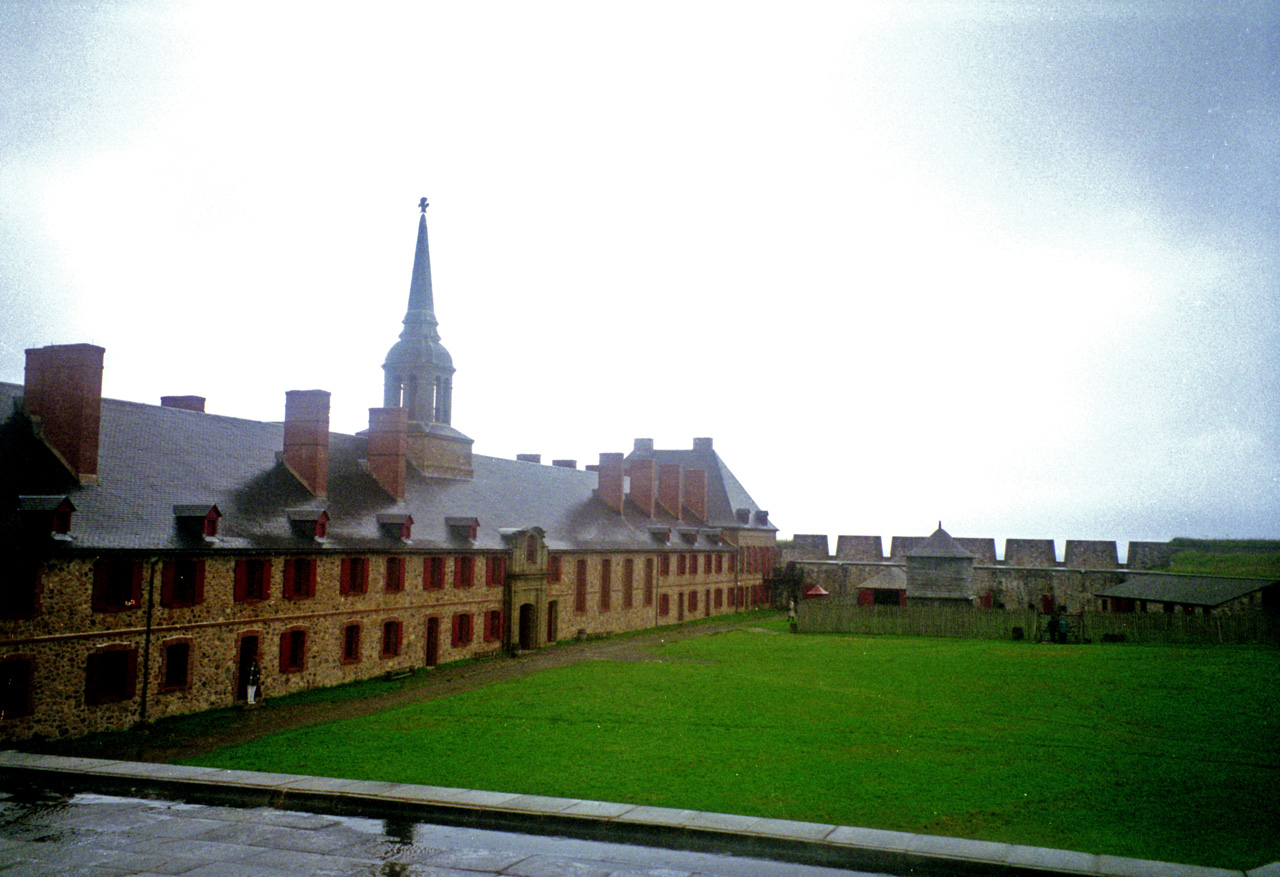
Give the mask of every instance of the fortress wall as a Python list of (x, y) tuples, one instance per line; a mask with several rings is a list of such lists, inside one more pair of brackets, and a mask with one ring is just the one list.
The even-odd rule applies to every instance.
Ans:
[(995, 565), (997, 561), (994, 539), (982, 538), (955, 538), (956, 543), (966, 551), (973, 555), (975, 564), (982, 565)]
[(826, 560), (829, 556), (829, 545), (828, 536), (824, 534), (798, 534), (793, 537), (793, 545), (790, 553), (795, 560), (810, 559)]
[(1119, 565), (1116, 542), (1099, 541), (1069, 540), (1065, 544), (1064, 566), (1075, 569), (1116, 569)]
[(1007, 539), (1004, 558), (1005, 565), (1020, 567), (1052, 567), (1057, 565), (1055, 544), (1053, 540), (1013, 539)]
[(1128, 546), (1127, 565), (1130, 570), (1142, 570), (1167, 566), (1173, 554), (1173, 548), (1166, 542), (1139, 542), (1131, 541)]
[(871, 562), (880, 562), (884, 560), (881, 536), (866, 536), (838, 535), (837, 539), (836, 558), (840, 560)]
[(901, 560), (905, 558), (907, 552), (913, 548), (926, 541), (928, 537), (920, 536), (894, 536), (891, 541), (890, 560)]

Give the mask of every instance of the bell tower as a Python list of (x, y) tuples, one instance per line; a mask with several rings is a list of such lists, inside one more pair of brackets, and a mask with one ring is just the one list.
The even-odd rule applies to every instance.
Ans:
[(437, 477), (468, 479), (472, 477), (471, 450), (472, 440), (451, 427), (453, 375), (455, 371), (450, 354), (441, 342), (434, 307), (426, 215), (428, 200), (424, 197), (419, 201), (420, 216), (408, 304), (399, 339), (390, 349), (384, 362), (384, 408), (405, 408), (408, 422), (407, 459), (422, 474)]

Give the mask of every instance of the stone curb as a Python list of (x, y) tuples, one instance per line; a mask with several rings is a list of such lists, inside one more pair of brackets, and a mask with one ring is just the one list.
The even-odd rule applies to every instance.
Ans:
[[(259, 806), (342, 815), (400, 819), (532, 834), (555, 834), (589, 840), (718, 853), (889, 874), (953, 875), (1007, 877), (1244, 877), (1246, 872), (963, 839), (666, 808), (417, 785), (43, 755), (0, 750), (0, 775), (9, 789), (19, 785), (238, 806)], [(1280, 862), (1247, 872), (1247, 877), (1280, 877)]]

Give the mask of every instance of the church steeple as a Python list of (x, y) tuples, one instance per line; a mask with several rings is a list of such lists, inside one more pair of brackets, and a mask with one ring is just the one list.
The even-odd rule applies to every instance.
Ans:
[(421, 210), (408, 304), (399, 341), (391, 348), (384, 363), (384, 407), (405, 407), (409, 423), (450, 425), (452, 377), (455, 370), (450, 355), (441, 343), (434, 309), (427, 227), (425, 213), (428, 203), (425, 197), (418, 203)]

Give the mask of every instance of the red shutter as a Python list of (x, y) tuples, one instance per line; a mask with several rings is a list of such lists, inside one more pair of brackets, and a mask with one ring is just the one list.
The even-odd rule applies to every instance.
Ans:
[(140, 559), (132, 562), (132, 581), (129, 602), (130, 606), (136, 607), (141, 605), (143, 570), (143, 563)]
[(460, 618), (459, 614), (455, 613), (452, 618), (451, 645), (456, 648), (459, 644), (459, 634)]
[[(136, 694), (136, 689), (138, 665), (138, 654), (136, 649), (128, 649), (126, 659), (126, 682), (124, 694), (124, 700), (132, 700)], [(139, 572), (141, 567), (141, 561), (138, 565)]]
[(298, 595), (297, 570), (299, 560), (295, 558), (285, 559), (282, 576), (282, 596), (287, 599), (293, 598)]
[(176, 561), (172, 560), (167, 560), (162, 564), (161, 575), (161, 586), (160, 601), (162, 606), (170, 606), (173, 602), (173, 589), (175, 574), (175, 569)]
[(340, 564), (340, 594), (345, 595), (349, 594), (351, 590), (351, 558), (342, 558)]
[(195, 564), (195, 581), (193, 591), (193, 604), (199, 604), (203, 603), (204, 597), (205, 571), (205, 559), (198, 559)]
[(244, 559), (238, 559), (235, 564), (235, 568), (233, 592), (233, 598), (235, 602), (243, 602), (246, 600), (247, 584), (247, 561)]
[(262, 563), (263, 586), (262, 591), (262, 598), (264, 601), (270, 598), (272, 563), (271, 559), (264, 559)]
[(98, 612), (106, 611), (106, 594), (108, 578), (108, 561), (99, 560), (94, 563), (94, 578), (91, 602), (93, 611)]

